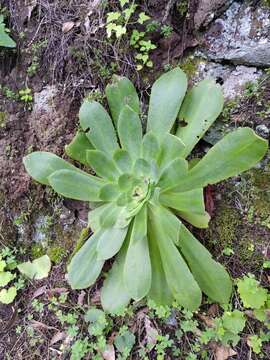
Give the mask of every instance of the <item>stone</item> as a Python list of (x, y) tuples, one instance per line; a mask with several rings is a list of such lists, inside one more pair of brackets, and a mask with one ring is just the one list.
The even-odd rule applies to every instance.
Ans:
[(194, 23), (195, 29), (199, 30), (198, 29), (203, 26), (207, 26), (213, 19), (223, 11), (225, 7), (227, 8), (230, 4), (233, 1), (219, 0), (199, 0), (196, 12), (194, 16)]
[(258, 7), (254, 9), (245, 2), (241, 4), (237, 2), (233, 2), (233, 4), (228, 8), (223, 17), (216, 19), (205, 36), (205, 54), (209, 59), (217, 61), (229, 61), (235, 64), (251, 65), (265, 67), (270, 66), (270, 9), (266, 7)]
[(259, 135), (264, 138), (267, 139), (268, 139), (270, 134), (270, 130), (266, 125), (262, 124), (260, 125), (258, 125), (255, 129), (258, 134)]

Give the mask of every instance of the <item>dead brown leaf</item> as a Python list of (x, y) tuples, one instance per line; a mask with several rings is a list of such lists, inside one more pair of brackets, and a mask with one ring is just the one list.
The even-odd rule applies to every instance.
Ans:
[(65, 339), (66, 339), (67, 334), (65, 332), (61, 332), (59, 331), (57, 332), (56, 332), (54, 336), (52, 338), (50, 342), (50, 345), (54, 345), (56, 343)]
[(115, 360), (115, 350), (113, 345), (112, 344), (108, 344), (106, 347), (106, 350), (102, 352), (102, 356), (104, 360)]
[(38, 288), (34, 293), (32, 297), (32, 299), (34, 299), (44, 294), (45, 292), (46, 294), (47, 288), (46, 286), (41, 286), (43, 287)]
[(213, 328), (214, 326), (214, 322), (212, 318), (211, 320), (211, 318), (207, 316), (202, 314), (198, 314), (198, 316), (207, 326)]
[(70, 31), (75, 25), (76, 24), (72, 21), (68, 21), (68, 22), (63, 23), (62, 30), (63, 33), (66, 33)]
[(230, 357), (237, 355), (237, 351), (236, 353), (231, 347), (220, 345), (216, 343), (212, 343), (212, 345), (214, 352), (215, 360), (226, 360)]
[(145, 316), (144, 321), (145, 328), (146, 334), (147, 343), (149, 350), (153, 349), (157, 342), (158, 332), (153, 326), (150, 320), (147, 316)]
[(207, 312), (207, 315), (211, 316), (209, 317), (214, 317), (218, 315), (219, 313), (219, 306), (216, 304), (212, 304), (209, 308)]

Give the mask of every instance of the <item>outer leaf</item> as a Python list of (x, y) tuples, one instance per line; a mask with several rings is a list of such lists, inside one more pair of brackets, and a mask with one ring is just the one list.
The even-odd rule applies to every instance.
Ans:
[(48, 177), (53, 173), (58, 170), (67, 169), (65, 170), (70, 170), (83, 173), (78, 169), (64, 160), (57, 156), (51, 153), (47, 152), (41, 152), (37, 151), (30, 154), (24, 157), (23, 160), (24, 165), (29, 175), (42, 184), (49, 185)]
[(153, 231), (148, 220), (148, 235), (150, 255), (152, 272), (152, 279), (151, 288), (148, 294), (148, 297), (155, 302), (156, 305), (171, 305), (173, 302), (173, 296), (169, 288), (165, 274), (161, 258), (160, 251), (157, 244), (155, 234)]
[(214, 80), (206, 79), (190, 90), (185, 98), (180, 111), (180, 119), (183, 119), (187, 124), (186, 126), (177, 128), (177, 136), (179, 136), (185, 145), (185, 149), (182, 151), (181, 156), (186, 157), (192, 150), (198, 141), (199, 141), (221, 112), (223, 107), (223, 96), (221, 88)]
[(121, 145), (122, 148), (128, 151), (129, 155), (135, 160), (140, 157), (142, 138), (142, 129), (141, 122), (139, 118), (138, 113), (134, 112), (128, 105), (125, 105), (121, 111), (118, 122), (118, 133)]
[(108, 312), (114, 314), (118, 314), (124, 311), (130, 301), (130, 297), (124, 285), (123, 276), (124, 266), (127, 250), (129, 234), (128, 233), (125, 243), (117, 256), (111, 269), (108, 274), (108, 275), (103, 284), (101, 292), (101, 301), (103, 309)]
[(175, 233), (172, 238), (168, 236), (166, 230), (163, 225), (162, 208), (156, 205), (151, 207), (150, 216), (150, 222), (153, 233), (155, 236), (160, 252), (163, 266), (168, 285), (174, 297), (181, 305), (190, 310), (194, 311), (201, 305), (201, 292), (188, 267), (174, 244)]
[(51, 263), (50, 258), (46, 255), (36, 259), (32, 262), (28, 261), (24, 263), (19, 264), (17, 267), (20, 272), (26, 276), (31, 279), (38, 280), (48, 277), (51, 267)]
[(162, 188), (163, 191), (167, 189), (168, 188), (172, 187), (179, 182), (179, 180), (187, 174), (188, 168), (188, 164), (186, 160), (181, 158), (179, 158), (170, 162), (166, 168), (162, 172), (157, 185)]
[(151, 265), (149, 253), (147, 234), (147, 208), (145, 205), (136, 216), (133, 224), (130, 242), (128, 249), (123, 273), (124, 279), (124, 283), (129, 295), (135, 300), (139, 300), (145, 296), (149, 292), (151, 285)]
[(111, 156), (112, 152), (119, 147), (116, 134), (110, 117), (106, 111), (98, 102), (85, 100), (82, 105), (79, 112), (80, 124), (83, 130), (86, 131), (86, 135), (95, 148), (104, 152)]
[(187, 175), (181, 179), (173, 190), (182, 192), (197, 188), (204, 187), (209, 184), (213, 184), (223, 180), (229, 177), (234, 176), (254, 166), (266, 153), (268, 146), (267, 141), (258, 136), (249, 128), (242, 128), (234, 131), (226, 136), (208, 151), (201, 161), (190, 170)]
[(99, 192), (101, 188), (105, 183), (98, 178), (87, 174), (79, 173), (74, 171), (68, 170), (60, 170), (55, 172), (49, 176), (49, 183), (56, 192), (65, 197), (78, 200), (87, 201), (99, 201)]
[(88, 225), (94, 233), (101, 227), (102, 219), (104, 218), (104, 214), (108, 211), (108, 209), (114, 206), (114, 204), (112, 203), (107, 203), (100, 206), (99, 206), (93, 210), (89, 211), (88, 216)]
[(102, 260), (106, 260), (114, 256), (120, 249), (124, 241), (127, 234), (128, 228), (129, 227), (121, 228), (111, 227), (113, 228), (107, 228), (100, 231), (97, 247), (98, 257), (98, 259)]
[(100, 177), (105, 178), (111, 181), (115, 180), (119, 175), (120, 174), (112, 159), (105, 153), (101, 151), (97, 150), (88, 150), (87, 153), (87, 159), (88, 163)]
[(71, 261), (68, 267), (68, 280), (73, 290), (74, 289), (82, 289), (86, 288), (90, 286), (95, 282), (101, 271), (104, 263), (103, 259), (98, 261), (96, 249), (99, 238), (100, 232), (98, 231), (88, 239), (80, 249), (74, 256)]
[(180, 211), (196, 213), (197, 214), (201, 214), (205, 212), (203, 192), (203, 189), (195, 189), (190, 191), (182, 193), (166, 192), (160, 195), (160, 202), (167, 207), (169, 207)]
[(153, 160), (157, 161), (160, 153), (160, 148), (158, 140), (154, 133), (150, 132), (149, 132), (144, 135), (142, 143), (142, 158), (143, 158), (148, 161), (153, 161)]
[(79, 130), (73, 139), (70, 144), (65, 146), (65, 151), (68, 156), (73, 159), (85, 165), (88, 165), (86, 157), (86, 151), (94, 148), (93, 146), (88, 139), (84, 132), (83, 132)]
[(133, 84), (130, 80), (125, 77), (121, 77), (114, 74), (112, 84), (107, 85), (105, 90), (111, 112), (112, 116), (115, 126), (117, 126), (118, 119), (121, 111), (125, 105), (129, 105), (130, 108), (137, 113), (139, 113), (140, 109), (139, 99), (135, 88)]
[(132, 168), (132, 162), (131, 158), (129, 154), (126, 150), (122, 149), (118, 149), (114, 152), (113, 157), (113, 159), (117, 167), (121, 172), (126, 173), (130, 172)]
[(179, 247), (189, 266), (195, 278), (203, 292), (208, 295), (211, 299), (220, 303), (228, 303), (232, 292), (232, 283), (228, 274), (222, 265), (213, 260), (212, 256), (205, 248), (188, 230), (183, 224), (180, 235)]
[(204, 213), (200, 214), (188, 212), (179, 211), (178, 213), (181, 218), (182, 218), (194, 226), (200, 228), (207, 228), (210, 219), (210, 215), (205, 211)]
[(185, 146), (181, 139), (180, 139), (174, 135), (167, 133), (165, 133), (161, 148), (161, 152), (159, 158), (159, 164), (161, 169), (162, 169), (169, 164), (169, 163), (177, 158), (179, 158)]
[(163, 137), (165, 133), (170, 131), (175, 121), (187, 88), (187, 79), (185, 73), (180, 68), (176, 68), (161, 76), (153, 85), (151, 93), (148, 116), (147, 131), (153, 131), (159, 138)]

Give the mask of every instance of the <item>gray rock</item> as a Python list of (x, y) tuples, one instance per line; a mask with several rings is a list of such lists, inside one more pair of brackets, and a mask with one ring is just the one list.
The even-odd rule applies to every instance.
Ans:
[(199, 0), (196, 13), (195, 12), (194, 19), (194, 23), (195, 29), (199, 29), (201, 26), (205, 26), (209, 24), (216, 16), (220, 15), (220, 13), (225, 10), (223, 9), (228, 7), (232, 1), (233, 0)]
[(259, 135), (264, 138), (268, 139), (268, 138), (270, 134), (270, 130), (266, 125), (262, 124), (256, 127), (256, 129), (255, 129), (258, 134)]
[(44, 113), (48, 113), (52, 112), (53, 106), (52, 107), (54, 98), (57, 94), (57, 88), (54, 86), (47, 85), (41, 92), (37, 93), (34, 94), (34, 100), (33, 111), (37, 113), (39, 112)]
[(230, 61), (236, 64), (241, 64), (259, 66), (270, 66), (270, 10), (267, 8), (258, 7), (254, 9), (246, 3), (241, 4), (234, 2), (228, 9), (223, 17), (216, 20), (205, 35), (205, 50), (206, 54), (209, 59), (221, 61), (226, 60)]

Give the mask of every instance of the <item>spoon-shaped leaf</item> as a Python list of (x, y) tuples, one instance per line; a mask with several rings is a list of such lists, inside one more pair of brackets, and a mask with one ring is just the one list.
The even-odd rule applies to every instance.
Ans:
[(126, 237), (128, 229), (128, 227), (123, 228), (114, 227), (110, 228), (100, 229), (99, 236), (97, 247), (98, 257), (99, 260), (105, 260), (109, 259), (115, 255), (120, 249)]
[(112, 267), (107, 276), (103, 284), (101, 292), (101, 301), (103, 309), (108, 312), (112, 314), (118, 314), (124, 311), (130, 301), (130, 297), (125, 287), (123, 277), (123, 273), (128, 244), (129, 233), (125, 242), (121, 250), (118, 254), (114, 262)]
[(181, 156), (186, 157), (192, 150), (197, 143), (216, 119), (221, 112), (223, 107), (223, 96), (221, 88), (214, 80), (209, 79), (205, 79), (196, 86), (191, 89), (187, 94), (180, 110), (180, 119), (185, 121), (187, 125), (182, 127), (178, 126), (177, 135), (183, 142), (185, 146), (181, 153)]
[(120, 174), (114, 162), (109, 156), (109, 155), (99, 150), (88, 150), (87, 153), (87, 159), (88, 163), (100, 177), (107, 179), (111, 181), (115, 180), (119, 175)]
[(173, 126), (175, 121), (187, 89), (187, 79), (185, 73), (180, 68), (176, 68), (164, 74), (156, 80), (152, 87), (149, 106), (147, 127), (147, 131), (153, 131), (159, 138), (163, 138), (164, 134), (170, 131)]
[(86, 133), (86, 135), (95, 148), (104, 152), (111, 156), (112, 152), (119, 147), (117, 140), (117, 136), (110, 117), (104, 108), (98, 102), (85, 100), (82, 105), (79, 112), (80, 124), (82, 128)]
[(92, 285), (96, 280), (100, 273), (104, 263), (104, 260), (98, 260), (96, 251), (97, 243), (99, 239), (100, 231), (98, 231), (90, 237), (80, 249), (73, 257), (68, 267), (68, 279), (69, 283), (73, 289), (83, 289), (88, 287)]
[(204, 187), (209, 184), (214, 184), (229, 177), (237, 175), (246, 170), (254, 166), (266, 153), (268, 146), (267, 141), (256, 135), (252, 129), (248, 128), (240, 128), (228, 134), (208, 151), (201, 161), (190, 170), (187, 175), (180, 179), (177, 184), (172, 190), (182, 192), (197, 188)]
[(183, 224), (180, 235), (179, 247), (189, 266), (195, 278), (203, 292), (208, 295), (211, 299), (220, 303), (228, 304), (232, 290), (232, 283), (228, 274), (225, 270), (223, 266), (215, 261), (207, 250), (188, 230)]
[(105, 90), (110, 109), (111, 113), (115, 126), (117, 126), (118, 119), (121, 111), (125, 105), (128, 105), (131, 109), (137, 113), (139, 113), (140, 109), (139, 99), (135, 88), (133, 84), (130, 80), (125, 77), (114, 75), (112, 84), (108, 84)]
[(73, 139), (70, 144), (66, 145), (65, 147), (65, 151), (68, 156), (72, 159), (78, 161), (84, 165), (88, 165), (86, 155), (86, 151), (94, 148), (87, 137), (83, 131), (78, 131)]
[(120, 171), (124, 173), (128, 173), (131, 171), (132, 167), (132, 160), (129, 154), (126, 150), (122, 149), (117, 149), (113, 154), (113, 159), (117, 167)]
[(138, 300), (142, 299), (149, 292), (151, 285), (151, 264), (150, 260), (148, 243), (147, 234), (147, 207), (143, 206), (139, 213), (135, 217), (132, 229), (130, 241), (125, 262), (123, 274), (125, 287), (127, 291), (131, 298)]
[(201, 214), (189, 212), (179, 211), (177, 212), (179, 216), (194, 226), (200, 228), (207, 228), (210, 220), (210, 215), (205, 211), (202, 213)]
[(163, 191), (167, 190), (166, 189), (171, 187), (178, 183), (180, 179), (186, 175), (188, 170), (188, 164), (186, 160), (182, 158), (177, 158), (169, 163), (166, 168), (165, 167), (163, 171), (161, 174), (158, 182), (158, 186), (162, 188)]
[(53, 173), (58, 170), (66, 169), (67, 170), (71, 170), (75, 172), (82, 172), (74, 166), (59, 157), (58, 156), (48, 152), (42, 152), (38, 151), (30, 154), (24, 157), (23, 160), (24, 165), (29, 175), (42, 184), (49, 185), (48, 177)]
[(167, 192), (160, 195), (160, 202), (167, 207), (169, 207), (181, 211), (192, 213), (202, 214), (205, 210), (203, 193), (203, 189), (196, 189), (181, 193), (171, 192)]
[(135, 160), (140, 156), (141, 151), (142, 135), (142, 128), (140, 119), (137, 113), (132, 110), (128, 105), (125, 105), (121, 111), (119, 116), (118, 125), (118, 133), (121, 145), (122, 148), (128, 151), (129, 155)]
[(160, 152), (160, 148), (159, 143), (157, 138), (153, 132), (149, 132), (144, 135), (142, 143), (142, 158), (143, 158), (148, 161), (157, 161), (159, 157)]
[(169, 163), (177, 158), (179, 158), (185, 146), (181, 139), (174, 135), (167, 133), (164, 136), (161, 148), (161, 150), (158, 162), (159, 162), (160, 169), (162, 169), (168, 165)]

